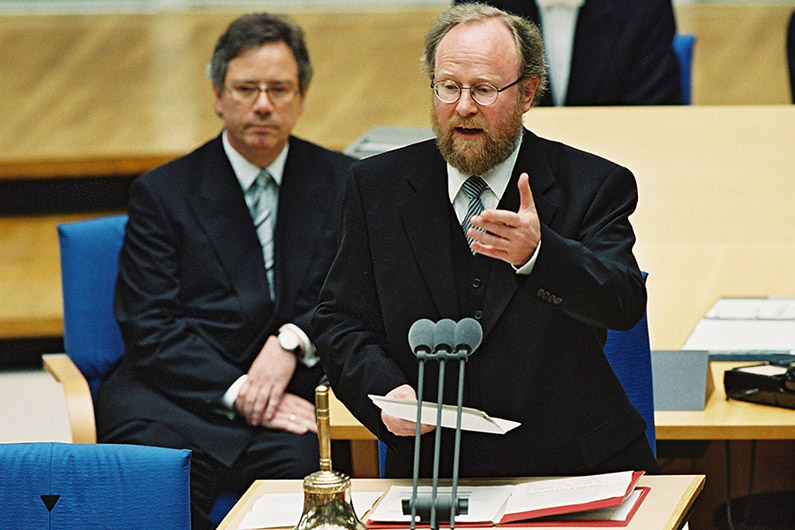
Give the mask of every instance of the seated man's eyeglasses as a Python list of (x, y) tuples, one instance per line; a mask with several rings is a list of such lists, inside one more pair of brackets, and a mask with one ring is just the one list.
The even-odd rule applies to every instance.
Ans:
[(463, 90), (469, 90), (472, 98), (477, 103), (485, 106), (493, 104), (497, 100), (499, 93), (504, 91), (520, 82), (522, 77), (500, 89), (493, 85), (485, 82), (477, 83), (469, 87), (459, 85), (456, 81), (444, 80), (430, 84), (438, 100), (446, 103), (454, 103), (458, 101)]
[(229, 92), (232, 99), (238, 103), (245, 104), (253, 104), (257, 99), (261, 92), (265, 92), (269, 100), (275, 105), (280, 105), (288, 103), (299, 91), (293, 83), (241, 83), (223, 87)]

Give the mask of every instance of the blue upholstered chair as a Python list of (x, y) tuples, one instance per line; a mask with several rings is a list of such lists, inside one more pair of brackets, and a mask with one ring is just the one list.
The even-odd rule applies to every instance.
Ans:
[(675, 34), (673, 41), (673, 48), (677, 57), (680, 68), (680, 75), (683, 103), (690, 106), (692, 97), (692, 70), (693, 52), (696, 39), (695, 35), (689, 34)]
[[(97, 442), (93, 400), (100, 382), (107, 371), (125, 351), (113, 310), (113, 299), (118, 266), (118, 257), (122, 244), (127, 215), (117, 215), (58, 225), (58, 232), (61, 255), (61, 269), (64, 309), (64, 342), (66, 354), (43, 355), (44, 367), (64, 386), (73, 442), (93, 444)], [(237, 495), (229, 493), (219, 496), (210, 517), (218, 524), (237, 500)]]
[(189, 473), (191, 451), (129, 445), (99, 444), (25, 443), (0, 445), (0, 527), (30, 530), (64, 530), (151, 529), (190, 530)]

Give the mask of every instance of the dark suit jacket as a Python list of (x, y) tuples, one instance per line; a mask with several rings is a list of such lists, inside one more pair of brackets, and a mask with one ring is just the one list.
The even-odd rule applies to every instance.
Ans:
[[(339, 249), (322, 291), (314, 321), (321, 358), (335, 392), (361, 422), (388, 444), (387, 473), (410, 476), (414, 438), (397, 438), (387, 431), (367, 394), (383, 395), (404, 383), (417, 388), (417, 363), (407, 343), (407, 331), (417, 319), (477, 317), (484, 329), (483, 343), (467, 362), (464, 404), (498, 417), (519, 421), (523, 425), (505, 435), (463, 433), (460, 471), (463, 476), (567, 475), (599, 470), (644, 435), (645, 424), (627, 398), (602, 352), (607, 328), (629, 329), (645, 312), (646, 291), (632, 251), (635, 238), (628, 219), (638, 200), (634, 177), (625, 167), (526, 132), (516, 165), (499, 207), (516, 211), (519, 205), (518, 175), (526, 170), (542, 224), (541, 248), (532, 274), (519, 277), (508, 263), (470, 254), (447, 194), (446, 165), (432, 140), (353, 163), (344, 198)], [(446, 403), (455, 403), (458, 363), (449, 362), (445, 388)], [(424, 399), (436, 401), (437, 363), (427, 363)], [(430, 472), (433, 434), (424, 436), (423, 473)], [(647, 458), (629, 463), (636, 468), (653, 469), (653, 458), (646, 443)], [(448, 473), (452, 450), (448, 447), (442, 454)], [(453, 433), (445, 428), (446, 444)]]
[[(313, 339), (310, 319), (322, 283), (335, 251), (336, 228), (344, 173), (352, 159), (292, 137), (280, 192), (275, 237), (275, 304), (269, 298), (262, 251), (241, 189), (218, 137), (191, 153), (138, 178), (132, 185), (127, 229), (119, 263), (115, 310), (127, 351), (101, 385), (97, 402), (97, 421), (100, 435), (131, 421), (145, 419), (166, 420), (185, 437), (229, 465), (248, 442), (253, 431), (241, 419), (230, 420), (212, 411), (214, 401), (241, 375), (246, 372), (268, 336), (286, 322), (296, 323)], [(319, 366), (311, 370), (299, 364), (288, 390), (314, 401), (313, 389), (322, 374)]]
[[(671, 0), (587, 0), (579, 12), (574, 39), (569, 83), (565, 106), (641, 105), (682, 104), (679, 63), (671, 45), (676, 29)], [(488, 0), (487, 3), (529, 19), (540, 26), (540, 17), (536, 3), (529, 0)], [(552, 105), (551, 90), (548, 90), (540, 104)]]

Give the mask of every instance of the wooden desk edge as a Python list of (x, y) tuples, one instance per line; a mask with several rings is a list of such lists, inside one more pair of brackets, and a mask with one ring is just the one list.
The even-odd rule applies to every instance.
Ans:
[(688, 512), (695, 503), (698, 496), (703, 489), (706, 479), (706, 475), (694, 475), (694, 479), (684, 493), (677, 504), (673, 514), (672, 514), (667, 523), (666, 530), (676, 530), (680, 528)]
[[(682, 493), (670, 516), (661, 530), (674, 530), (678, 528), (688, 511), (692, 507), (703, 488), (706, 476), (702, 475), (655, 475), (644, 477), (640, 480), (648, 479), (655, 480), (661, 477), (690, 477), (690, 482)], [(256, 480), (218, 526), (216, 530), (238, 530), (245, 516), (251, 509), (254, 503), (266, 493), (263, 486), (268, 480)], [(353, 479), (354, 485), (362, 485), (359, 491), (385, 491), (383, 487), (377, 486), (383, 479)], [(290, 481), (292, 487), (302, 483), (298, 479)]]

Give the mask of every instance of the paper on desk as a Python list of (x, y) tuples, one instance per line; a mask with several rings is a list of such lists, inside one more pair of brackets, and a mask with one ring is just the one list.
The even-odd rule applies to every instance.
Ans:
[(628, 521), (631, 513), (637, 506), (643, 491), (642, 489), (635, 489), (630, 493), (622, 504), (616, 507), (611, 507), (572, 513), (560, 515), (555, 517), (555, 521)]
[[(456, 523), (496, 523), (499, 519), (512, 492), (514, 486), (457, 486), (457, 498), (468, 498), (468, 509), (465, 515), (460, 514), (456, 515)], [(412, 498), (413, 486), (391, 486), (381, 502), (369, 517), (369, 522), (394, 523), (411, 523), (411, 515), (404, 515), (402, 509), (402, 500)], [(418, 496), (430, 496), (432, 492), (431, 486), (419, 486), (418, 491)], [(452, 493), (452, 487), (438, 487), (437, 495), (450, 497)]]
[(785, 297), (769, 297), (765, 298), (722, 298), (716, 301), (704, 317), (710, 319), (733, 320), (795, 320), (795, 298)]
[[(492, 418), (482, 411), (472, 408), (463, 407), (462, 411), (461, 426), (463, 430), (500, 434), (504, 434), (520, 425), (520, 422), (497, 418)], [(417, 401), (389, 398), (373, 395), (367, 396), (380, 408), (388, 414), (406, 420), (415, 421), (417, 412)], [(421, 423), (435, 425), (437, 421), (437, 403), (422, 401)], [(442, 411), (441, 426), (449, 428), (455, 428), (457, 419), (457, 406), (442, 404)]]
[[(303, 511), (304, 493), (290, 493), (278, 494), (274, 493), (264, 495), (254, 503), (253, 508), (245, 515), (239, 530), (248, 530), (283, 527), (293, 527), (298, 523)], [(356, 516), (361, 519), (383, 493), (379, 492), (352, 492), (352, 502)]]
[(716, 302), (699, 322), (682, 347), (687, 350), (729, 351), (742, 351), (760, 353), (795, 353), (795, 298), (781, 297), (767, 298), (722, 298)]
[[(607, 499), (623, 499), (628, 493), (628, 488), (633, 482), (635, 474), (631, 471), (625, 471), (594, 475), (541, 480), (522, 483), (515, 486), (506, 508), (506, 517), (510, 520), (518, 520), (531, 514), (538, 515), (547, 515), (546, 511), (558, 507), (580, 506), (581, 507), (596, 506), (598, 502)], [(522, 517), (510, 517), (518, 514)]]

